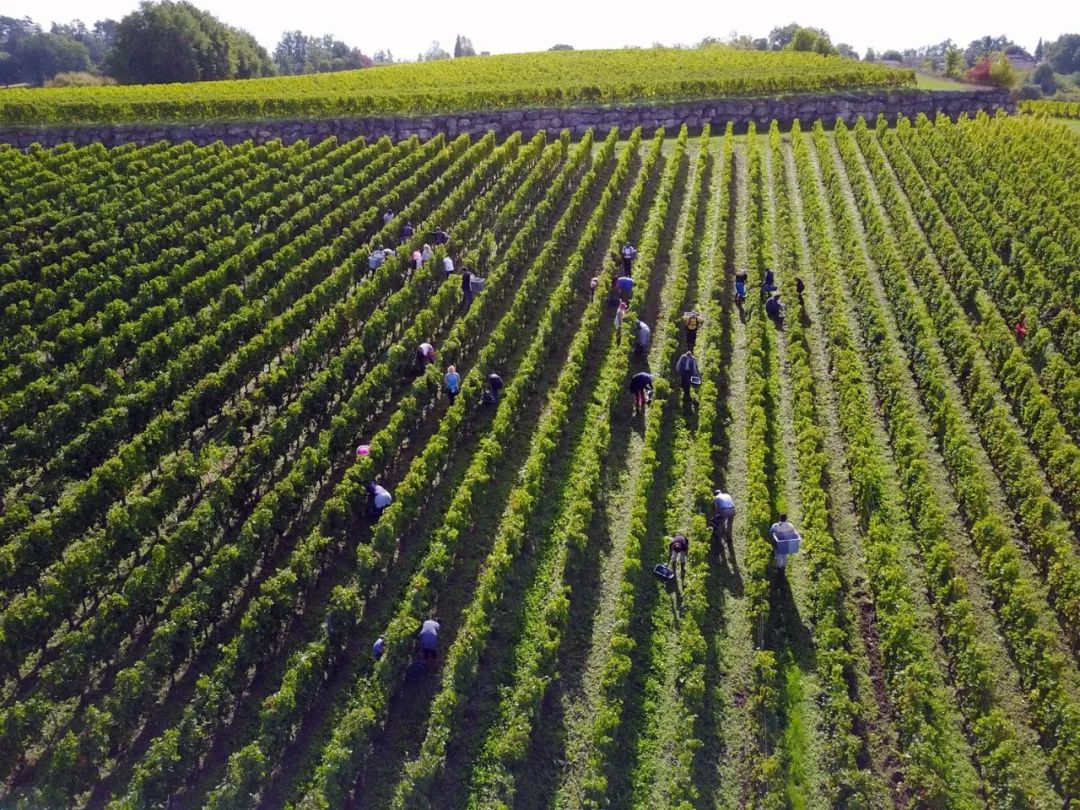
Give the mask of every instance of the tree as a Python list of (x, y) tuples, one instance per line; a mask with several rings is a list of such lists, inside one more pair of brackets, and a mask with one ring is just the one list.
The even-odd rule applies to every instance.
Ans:
[(447, 59), (451, 58), (451, 54), (442, 48), (441, 44), (437, 41), (432, 41), (427, 51), (420, 55), (418, 61), (423, 61), (427, 62)]
[(864, 57), (864, 61), (869, 62), (873, 62), (877, 60), (877, 54), (873, 48), (868, 48)]
[(850, 59), (858, 61), (859, 59), (858, 53), (855, 51), (853, 47), (846, 43), (838, 43), (835, 47), (836, 53), (843, 58)]
[(213, 16), (198, 9), (186, 0), (151, 2), (147, 0), (134, 12), (124, 17), (117, 26), (115, 44), (105, 60), (110, 74), (125, 83), (159, 83), (241, 78), (273, 74), (273, 65), (264, 49), (246, 32), (226, 25)]
[(1042, 38), (1040, 37), (1037, 44), (1034, 54), (1034, 59), (1038, 62), (1042, 60), (1044, 56), (1044, 44)]
[(794, 22), (782, 27), (774, 27), (768, 37), (768, 41), (769, 49), (775, 51), (781, 50), (787, 47), (794, 37), (796, 33), (801, 27), (798, 23)]
[(972, 41), (963, 53), (967, 65), (973, 66), (983, 58), (987, 57), (996, 52), (1002, 52), (1014, 43), (1005, 36), (1001, 35), (997, 37), (986, 36)]
[(1045, 45), (1045, 58), (1051, 65), (1055, 73), (1062, 74), (1072, 74), (1080, 71), (1080, 34), (1063, 34), (1054, 42)]
[(14, 58), (11, 54), (5, 51), (0, 51), (0, 85), (8, 85), (16, 83), (19, 81), (20, 66), (18, 60)]
[(23, 79), (39, 85), (59, 73), (69, 71), (88, 71), (91, 66), (90, 54), (86, 46), (81, 43), (63, 36), (49, 33), (38, 33), (21, 40), (17, 45), (14, 55), (19, 63)]
[(949, 50), (945, 55), (945, 67), (944, 72), (946, 76), (958, 78), (962, 75), (964, 66), (963, 54), (960, 50), (954, 47)]
[(1047, 62), (1043, 62), (1035, 68), (1030, 77), (1030, 82), (1040, 88), (1043, 94), (1047, 95), (1051, 95), (1057, 91), (1058, 87), (1058, 82), (1051, 65)]
[(51, 28), (51, 33), (69, 38), (86, 46), (89, 52), (92, 63), (96, 66), (100, 66), (114, 43), (116, 30), (118, 23), (114, 20), (109, 19), (98, 21), (94, 24), (93, 29), (88, 29), (81, 20), (77, 19), (68, 24), (62, 24), (54, 23)]
[(477, 55), (475, 49), (469, 37), (460, 34), (456, 37), (453, 57), (458, 58)]
[(800, 27), (794, 34), (791, 40), (784, 48), (788, 50), (819, 53), (825, 55), (835, 54), (836, 52), (832, 45), (828, 33), (822, 29), (807, 27)]
[(304, 73), (308, 58), (308, 37), (298, 30), (283, 33), (273, 52), (273, 61), (282, 75), (296, 75)]
[(1015, 84), (1016, 74), (1003, 51), (981, 57), (977, 63), (968, 71), (967, 76), (968, 80), (977, 84), (987, 85), (1005, 89), (1010, 88)]
[(42, 32), (40, 26), (29, 17), (17, 18), (0, 16), (0, 50), (8, 53), (12, 53), (20, 40)]
[(893, 49), (883, 52), (880, 56), (881, 61), (890, 61), (903, 62), (903, 55), (900, 51)]
[(575, 50), (573, 46), (568, 44), (558, 43), (549, 48), (549, 51), (570, 51)]

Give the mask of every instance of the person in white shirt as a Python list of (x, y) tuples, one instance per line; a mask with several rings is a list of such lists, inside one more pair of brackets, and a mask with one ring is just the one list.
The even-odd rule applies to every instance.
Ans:
[(451, 257), (448, 255), (443, 258), (443, 267), (444, 273), (447, 278), (454, 274), (455, 269), (454, 267), (454, 263)]
[(734, 553), (732, 536), (733, 520), (736, 513), (735, 503), (730, 494), (718, 489), (714, 492), (713, 506), (714, 510), (713, 519), (714, 539), (721, 537), (726, 541), (733, 554)]
[(389, 491), (380, 484), (376, 482), (371, 482), (367, 484), (366, 489), (371, 498), (372, 504), (371, 513), (373, 517), (378, 518), (392, 502), (392, 497)]

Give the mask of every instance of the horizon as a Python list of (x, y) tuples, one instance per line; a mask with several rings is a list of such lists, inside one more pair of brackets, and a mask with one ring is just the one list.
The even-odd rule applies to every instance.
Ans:
[[(478, 53), (504, 54), (543, 51), (560, 42), (581, 50), (638, 47), (692, 45), (709, 36), (725, 41), (734, 33), (766, 38), (772, 29), (792, 22), (826, 29), (834, 44), (847, 43), (862, 57), (870, 47), (876, 51), (916, 49), (951, 39), (960, 49), (984, 35), (1004, 35), (1032, 53), (1039, 39), (1050, 42), (1070, 30), (1052, 21), (1053, 11), (1019, 15), (1011, 5), (993, 4), (974, 16), (958, 8), (917, 0), (905, 4), (903, 14), (883, 15), (867, 22), (866, 7), (847, 0), (812, 9), (788, 0), (767, 7), (743, 7), (701, 24), (707, 12), (703, 4), (679, 0), (660, 18), (638, 20), (622, 6), (602, 3), (584, 7), (561, 0), (549, 2), (541, 18), (520, 21), (503, 19), (502, 7), (489, 2), (473, 2), (452, 10), (428, 0), (418, 0), (410, 9), (408, 30), (425, 32), (413, 38), (402, 37), (403, 24), (397, 6), (377, 7), (352, 12), (323, 0), (308, 2), (299, 16), (287, 6), (266, 6), (246, 0), (195, 0), (194, 5), (211, 13), (229, 25), (248, 31), (271, 53), (285, 31), (299, 30), (314, 37), (328, 34), (369, 55), (388, 48), (396, 59), (414, 60), (435, 41), (451, 52), (457, 34), (469, 37)], [(130, 0), (100, 0), (89, 14), (85, 4), (66, 0), (9, 3), (8, 16), (31, 18), (46, 30), (53, 24), (80, 19), (90, 27), (95, 21), (110, 18), (118, 20), (139, 6)]]

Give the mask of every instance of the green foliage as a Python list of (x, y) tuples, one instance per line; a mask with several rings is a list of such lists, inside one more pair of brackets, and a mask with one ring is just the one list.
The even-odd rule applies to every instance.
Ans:
[[(0, 122), (13, 123), (109, 122), (230, 118), (321, 117), (363, 115), (409, 115), (496, 108), (622, 103), (817, 91), (827, 89), (912, 86), (914, 73), (809, 53), (741, 51), (726, 48), (690, 49), (657, 48), (609, 51), (563, 51), (390, 65), (378, 71), (345, 71), (330, 79), (301, 76), (197, 84), (193, 86), (13, 90), (0, 97)], [(120, 81), (185, 81), (265, 74), (260, 62), (243, 74), (236, 56), (248, 52), (236, 46), (240, 36), (210, 18), (193, 16), (182, 2), (147, 6), (122, 26), (115, 51)], [(146, 26), (135, 25), (146, 17)]]
[(271, 75), (272, 65), (265, 51), (249, 33), (229, 27), (185, 0), (144, 0), (138, 9), (122, 19), (117, 28), (115, 42), (106, 60), (109, 73), (124, 84), (152, 84), (250, 78)]

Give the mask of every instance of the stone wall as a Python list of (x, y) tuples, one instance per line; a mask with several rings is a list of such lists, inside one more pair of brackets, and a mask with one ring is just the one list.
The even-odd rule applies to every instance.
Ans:
[(47, 146), (70, 142), (82, 145), (100, 141), (109, 147), (132, 142), (142, 144), (163, 140), (204, 144), (220, 140), (230, 144), (252, 139), (259, 143), (279, 138), (288, 144), (300, 139), (321, 140), (333, 136), (343, 140), (358, 137), (373, 139), (386, 135), (396, 140), (415, 135), (425, 139), (441, 131), (453, 136), (463, 133), (477, 135), (492, 129), (502, 137), (520, 129), (526, 137), (541, 129), (552, 131), (568, 128), (576, 138), (592, 127), (602, 132), (616, 126), (627, 130), (639, 125), (650, 131), (661, 125), (673, 133), (685, 122), (693, 131), (710, 122), (715, 130), (730, 121), (743, 130), (751, 120), (761, 128), (776, 118), (784, 128), (797, 118), (805, 124), (820, 118), (832, 123), (838, 116), (850, 124), (861, 116), (873, 121), (881, 112), (888, 116), (944, 113), (954, 118), (963, 113), (973, 114), (980, 111), (1016, 110), (1007, 92), (990, 90), (954, 91), (897, 90), (874, 92), (855, 92), (763, 98), (741, 98), (652, 105), (642, 104), (587, 108), (545, 108), (495, 111), (423, 117), (275, 120), (250, 123), (225, 123), (40, 127), (0, 127), (0, 142), (24, 148), (35, 142)]

